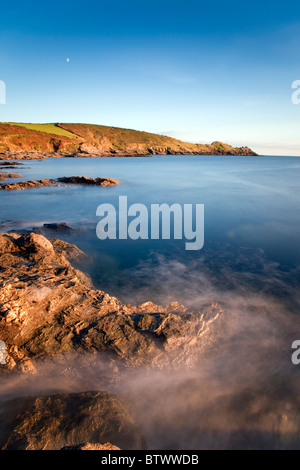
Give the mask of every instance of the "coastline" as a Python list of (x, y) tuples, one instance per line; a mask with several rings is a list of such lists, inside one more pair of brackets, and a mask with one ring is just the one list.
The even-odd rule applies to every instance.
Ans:
[(180, 152), (167, 149), (160, 151), (153, 151), (150, 153), (145, 153), (136, 151), (102, 152), (85, 152), (81, 151), (75, 152), (48, 152), (26, 151), (4, 152), (0, 153), (0, 166), (2, 161), (9, 160), (42, 160), (48, 158), (95, 158), (100, 157), (104, 158), (109, 157), (137, 157), (135, 158), (144, 157), (149, 157), (161, 155), (170, 156), (170, 155), (177, 156), (191, 155), (208, 156), (237, 156), (262, 157), (246, 147), (245, 150), (240, 152), (222, 153), (223, 152), (217, 153), (213, 151), (207, 152), (190, 152), (184, 151)]

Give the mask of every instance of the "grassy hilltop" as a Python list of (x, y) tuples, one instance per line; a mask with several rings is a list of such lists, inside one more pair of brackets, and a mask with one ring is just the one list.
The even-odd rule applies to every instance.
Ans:
[(43, 152), (56, 152), (93, 155), (114, 156), (131, 155), (136, 156), (148, 154), (191, 154), (214, 155), (257, 155), (247, 147), (237, 148), (217, 141), (211, 144), (194, 144), (182, 141), (166, 136), (133, 130), (99, 125), (85, 124), (52, 123), (48, 124), (6, 123), (0, 123), (0, 152), (32, 151)]

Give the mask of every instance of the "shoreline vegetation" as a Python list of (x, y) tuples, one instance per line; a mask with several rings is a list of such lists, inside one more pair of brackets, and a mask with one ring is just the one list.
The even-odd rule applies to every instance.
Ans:
[(121, 157), (130, 156), (134, 157), (152, 155), (217, 155), (258, 156), (255, 152), (246, 146), (236, 147), (217, 141), (210, 144), (198, 144), (181, 141), (172, 137), (129, 129), (90, 124), (58, 123), (48, 124), (0, 123), (0, 160), (33, 159), (68, 157), (91, 157), (95, 156), (110, 157)]

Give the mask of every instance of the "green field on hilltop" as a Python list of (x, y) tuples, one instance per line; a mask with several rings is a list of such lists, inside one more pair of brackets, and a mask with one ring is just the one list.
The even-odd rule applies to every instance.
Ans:
[(43, 132), (56, 135), (63, 136), (70, 138), (76, 138), (76, 136), (72, 133), (65, 129), (61, 128), (56, 125), (52, 123), (46, 124), (38, 124), (24, 123), (10, 122), (7, 124), (23, 127), (30, 130)]

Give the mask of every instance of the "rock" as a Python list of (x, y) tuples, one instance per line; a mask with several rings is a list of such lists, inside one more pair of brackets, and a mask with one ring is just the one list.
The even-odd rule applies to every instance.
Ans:
[(43, 180), (24, 181), (16, 183), (12, 183), (4, 184), (0, 186), (0, 190), (22, 190), (26, 189), (37, 188), (47, 186), (56, 186), (58, 185), (57, 181), (56, 181), (52, 179), (41, 179)]
[(108, 186), (115, 185), (119, 184), (119, 181), (115, 179), (109, 178), (91, 178), (83, 176), (73, 176), (71, 177), (59, 177), (58, 180), (60, 182), (70, 184), (90, 185), (103, 186)]
[(44, 179), (40, 180), (24, 181), (16, 183), (12, 183), (4, 184), (0, 185), (0, 190), (21, 190), (34, 188), (38, 188), (48, 186), (59, 186), (59, 183), (70, 184), (88, 185), (101, 186), (110, 186), (119, 184), (119, 181), (111, 178), (90, 178), (82, 176), (75, 176), (73, 177), (60, 177), (56, 180), (52, 179)]
[(17, 169), (18, 167), (14, 165), (5, 166), (1, 166), (0, 164), (0, 170), (5, 169)]
[(4, 342), (2, 341), (0, 341), (0, 364), (6, 364), (6, 347)]
[(72, 227), (71, 227), (64, 223), (59, 224), (55, 223), (45, 223), (43, 226), (48, 229), (58, 231), (73, 230)]
[(100, 451), (105, 450), (121, 450), (120, 448), (115, 446), (108, 442), (104, 444), (99, 444), (95, 443), (95, 444), (88, 443), (82, 444), (75, 446), (68, 446), (61, 449), (62, 450), (84, 450), (82, 451), (89, 450), (87, 451), (94, 450)]
[(7, 173), (0, 172), (0, 181), (4, 181), (8, 179), (20, 178), (23, 176), (19, 174)]
[(21, 252), (32, 253), (37, 254), (42, 257), (45, 252), (48, 254), (54, 255), (54, 249), (52, 244), (49, 240), (42, 236), (38, 234), (32, 232), (21, 236), (16, 240), (16, 244), (19, 248)]
[(104, 354), (110, 360), (133, 366), (158, 364), (176, 360), (176, 364), (189, 364), (198, 357), (207, 346), (218, 341), (218, 332), (222, 330), (223, 309), (217, 304), (202, 306), (197, 312), (190, 312), (175, 302), (165, 307), (148, 302), (140, 306), (124, 305), (117, 299), (102, 291), (93, 289), (89, 278), (83, 273), (73, 267), (67, 259), (82, 253), (75, 246), (56, 239), (49, 240), (41, 235), (31, 233), (26, 235), (8, 234), (0, 234), (0, 338), (6, 343), (7, 367), (17, 369), (29, 359), (31, 371), (35, 366), (35, 362), (43, 358), (67, 357), (71, 354), (88, 354), (88, 360), (92, 363), (97, 360), (96, 354)]
[(14, 166), (18, 166), (23, 165), (23, 164), (19, 162), (1, 161), (0, 166), (3, 167), (11, 167), (12, 165)]
[(32, 230), (34, 233), (41, 234), (46, 236), (53, 235), (54, 232), (61, 232), (68, 233), (74, 232), (74, 229), (66, 224), (67, 223), (46, 223), (42, 225), (44, 226), (38, 227), (33, 227)]
[[(128, 450), (133, 449), (141, 449), (143, 442), (141, 435), (127, 407), (121, 398), (112, 394), (100, 391), (73, 393), (39, 396), (20, 397), (0, 403), (0, 450), (57, 450), (68, 447), (80, 447), (85, 451), (92, 447), (98, 447), (101, 442), (113, 442), (120, 448)], [(105, 444), (102, 448), (108, 449), (109, 444)]]

